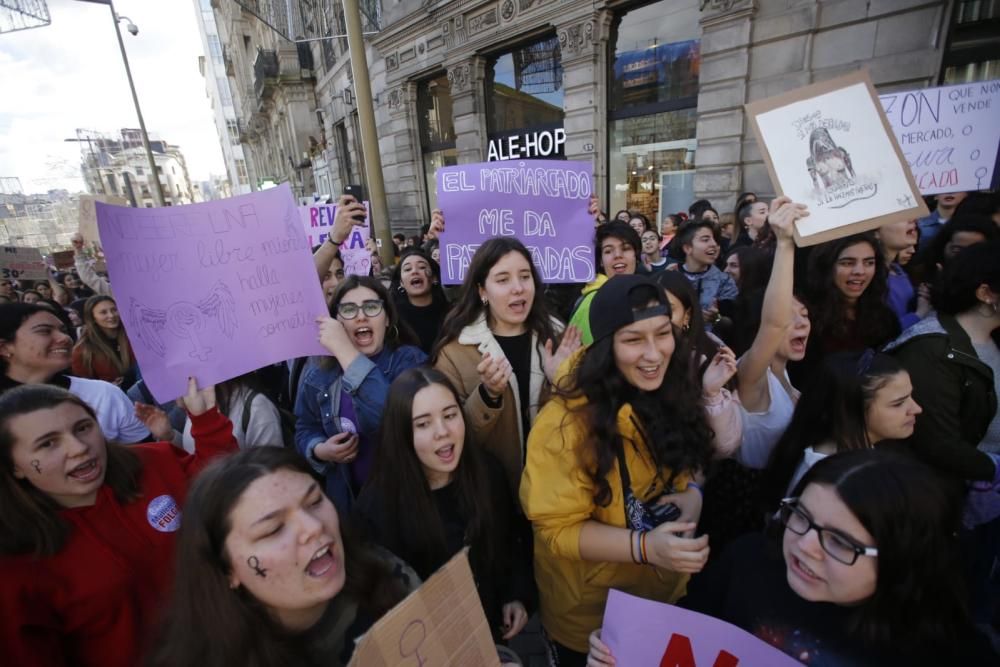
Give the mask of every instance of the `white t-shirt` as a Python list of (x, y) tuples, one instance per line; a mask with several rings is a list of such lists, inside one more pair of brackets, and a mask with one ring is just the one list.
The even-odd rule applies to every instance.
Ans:
[(131, 444), (143, 441), (151, 435), (149, 430), (135, 415), (133, 403), (119, 387), (104, 381), (70, 376), (70, 384), (69, 391), (79, 397), (91, 407), (96, 414), (98, 423), (107, 441)]
[(815, 451), (811, 446), (804, 450), (802, 460), (797, 468), (787, 489), (786, 495), (790, 495), (798, 483), (801, 479), (811, 467), (830, 455)]
[[(769, 366), (766, 371), (767, 387), (769, 398), (768, 408), (763, 412), (749, 412), (740, 404), (743, 430), (743, 437), (741, 446), (735, 457), (741, 464), (753, 469), (762, 469), (767, 466), (771, 453), (790, 423), (794, 412), (797, 396), (793, 397)], [(790, 385), (786, 370), (785, 381)]]
[[(277, 408), (271, 400), (263, 394), (256, 394), (250, 404), (251, 411), (245, 434), (242, 427), (244, 404), (249, 391), (245, 386), (240, 386), (230, 398), (228, 416), (233, 425), (233, 434), (241, 450), (257, 446), (283, 446), (281, 418)], [(185, 422), (182, 443), (183, 448), (189, 452), (195, 452), (195, 443), (191, 433), (191, 421), (189, 416)]]

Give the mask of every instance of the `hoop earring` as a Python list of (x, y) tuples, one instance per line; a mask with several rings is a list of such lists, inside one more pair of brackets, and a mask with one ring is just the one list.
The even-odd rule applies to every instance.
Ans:
[(398, 341), (399, 339), (399, 330), (397, 325), (393, 323), (392, 329), (391, 329), (393, 333), (392, 332), (391, 338), (394, 340)]

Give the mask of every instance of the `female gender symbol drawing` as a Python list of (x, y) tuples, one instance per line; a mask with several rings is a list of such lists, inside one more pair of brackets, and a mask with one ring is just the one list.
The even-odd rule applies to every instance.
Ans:
[(218, 280), (210, 290), (208, 296), (196, 304), (185, 301), (174, 302), (164, 309), (151, 309), (132, 299), (129, 310), (130, 332), (135, 331), (144, 344), (159, 356), (163, 357), (167, 349), (158, 331), (165, 329), (178, 338), (185, 339), (192, 345), (188, 355), (203, 362), (212, 356), (213, 348), (204, 341), (202, 334), (210, 317), (214, 318), (219, 330), (231, 340), (238, 326), (235, 301), (227, 285)]

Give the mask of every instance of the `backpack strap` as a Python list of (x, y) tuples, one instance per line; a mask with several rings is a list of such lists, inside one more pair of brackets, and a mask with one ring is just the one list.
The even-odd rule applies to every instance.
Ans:
[(253, 399), (260, 393), (253, 390), (252, 389), (244, 400), (241, 421), (242, 431), (243, 429), (244, 439), (246, 436), (251, 414), (251, 406)]

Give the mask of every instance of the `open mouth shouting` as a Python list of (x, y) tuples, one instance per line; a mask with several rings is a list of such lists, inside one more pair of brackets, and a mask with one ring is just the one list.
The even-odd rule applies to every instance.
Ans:
[(311, 577), (318, 578), (323, 577), (333, 572), (336, 565), (336, 560), (333, 549), (334, 543), (331, 542), (317, 550), (305, 568), (306, 573)]
[(526, 299), (516, 299), (509, 302), (508, 308), (515, 316), (522, 317), (527, 315), (528, 309), (528, 303)]
[(450, 465), (456, 460), (456, 452), (455, 445), (450, 443), (435, 450), (435, 454), (443, 465)]
[(428, 282), (423, 275), (417, 275), (409, 280), (408, 285), (412, 291), (417, 292), (421, 292), (428, 286)]
[(790, 339), (789, 344), (790, 351), (794, 354), (799, 355), (805, 353), (808, 336), (799, 336)]
[(370, 346), (374, 341), (374, 332), (371, 327), (363, 326), (354, 331), (353, 338), (356, 345), (359, 349)]
[(99, 478), (102, 471), (97, 458), (95, 457), (75, 467), (69, 471), (68, 476), (71, 479), (78, 482), (87, 483), (91, 482)]
[(859, 295), (864, 292), (868, 284), (869, 280), (865, 278), (853, 278), (847, 280), (846, 283), (847, 290), (853, 294)]

